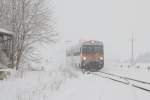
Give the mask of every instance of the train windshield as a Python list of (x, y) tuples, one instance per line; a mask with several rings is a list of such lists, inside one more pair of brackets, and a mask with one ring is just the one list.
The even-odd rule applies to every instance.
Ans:
[(95, 53), (99, 52), (102, 53), (103, 51), (103, 46), (101, 45), (84, 45), (82, 48), (82, 53)]

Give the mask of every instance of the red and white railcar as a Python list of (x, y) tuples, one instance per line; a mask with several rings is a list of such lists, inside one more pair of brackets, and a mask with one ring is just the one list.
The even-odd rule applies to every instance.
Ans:
[(68, 63), (69, 63), (74, 66), (83, 70), (94, 70), (96, 71), (101, 69), (102, 67), (103, 69), (104, 63), (104, 52), (103, 47), (104, 49), (103, 43), (101, 41), (91, 40), (89, 41), (87, 41), (80, 43), (77, 45), (71, 47), (66, 50), (66, 56)]

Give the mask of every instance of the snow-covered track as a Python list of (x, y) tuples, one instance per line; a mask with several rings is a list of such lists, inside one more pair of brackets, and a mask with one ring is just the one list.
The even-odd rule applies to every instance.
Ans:
[(98, 72), (102, 73), (114, 76), (118, 77), (129, 80), (141, 83), (150, 85), (150, 82), (147, 82), (135, 79), (127, 77), (122, 76), (115, 74), (110, 73), (106, 72), (100, 71)]
[(132, 86), (132, 87), (140, 89), (144, 91), (150, 92), (150, 83), (149, 82), (145, 82), (140, 80), (133, 79), (131, 78), (125, 77), (118, 75), (110, 73), (100, 71), (98, 72), (90, 72), (90, 74), (95, 75), (99, 77), (100, 77), (112, 80), (113, 81), (115, 81), (121, 83), (125, 85)]

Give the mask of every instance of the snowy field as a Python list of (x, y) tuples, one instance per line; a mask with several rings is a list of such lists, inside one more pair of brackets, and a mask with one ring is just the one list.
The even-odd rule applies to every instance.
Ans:
[(56, 95), (59, 95), (52, 100), (149, 100), (150, 96), (150, 94), (146, 92), (144, 92), (126, 85), (116, 82), (106, 79), (105, 79), (95, 76), (88, 74), (90, 75), (84, 75), (79, 77), (79, 79), (74, 79), (70, 81), (67, 82), (60, 93)]
[[(83, 74), (79, 71), (75, 70), (70, 67), (64, 67), (60, 66), (54, 68), (50, 70), (40, 71), (24, 71), (20, 78), (15, 76), (15, 75), (6, 80), (2, 81), (0, 81), (0, 96), (1, 100), (149, 100), (150, 96), (150, 93), (136, 88), (106, 79), (96, 76), (89, 74)], [(132, 67), (125, 66), (121, 67), (120, 68), (120, 64), (114, 64), (108, 63), (110, 64), (105, 64), (105, 67), (101, 70), (103, 71), (120, 75), (128, 77), (145, 81), (150, 82), (150, 78), (146, 76), (150, 74), (149, 70), (145, 69), (140, 69), (143, 67), (137, 68), (136, 66)]]
[(14, 77), (15, 75), (9, 79), (2, 81), (0, 81), (0, 100), (48, 100), (52, 97), (55, 92), (59, 90), (60, 86), (65, 83), (65, 81), (70, 79), (73, 78), (77, 78), (78, 76), (78, 74), (77, 74), (70, 69), (68, 68), (69, 69), (58, 67), (59, 68), (48, 71), (25, 71), (21, 77)]
[(150, 76), (150, 68), (149, 70), (150, 63), (144, 63), (146, 64), (142, 63), (138, 63), (133, 66), (131, 66), (131, 65), (127, 63), (122, 63), (124, 64), (120, 63), (108, 63), (110, 64), (106, 64), (105, 68), (101, 70), (103, 71), (119, 75), (135, 79), (144, 81), (149, 82), (150, 82), (150, 78), (147, 76)]

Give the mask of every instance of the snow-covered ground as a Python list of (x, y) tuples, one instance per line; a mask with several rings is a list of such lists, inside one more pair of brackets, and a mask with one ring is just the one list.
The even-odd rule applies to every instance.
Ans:
[(143, 81), (150, 82), (150, 78), (147, 76), (150, 76), (150, 69), (147, 68), (150, 66), (150, 63), (138, 63), (133, 66), (129, 65), (131, 64), (123, 63), (124, 64), (118, 63), (108, 63), (110, 64), (106, 64), (106, 65), (102, 71), (103, 71), (119, 75), (135, 79)]
[(72, 78), (76, 78), (79, 76), (75, 72), (68, 68), (59, 67), (57, 68), (52, 70), (46, 71), (25, 71), (21, 77), (11, 77), (11, 78), (6, 80), (0, 81), (0, 100), (48, 100), (52, 97), (55, 92), (59, 90), (60, 86), (61, 88), (62, 84), (64, 84), (66, 80), (68, 80)]
[[(150, 96), (150, 93), (146, 91), (141, 90), (137, 88), (135, 88), (129, 85), (125, 85), (121, 83), (116, 82), (111, 80), (102, 78), (97, 76), (94, 76), (90, 74), (81, 74), (81, 75), (79, 78), (68, 81), (61, 89), (61, 92), (57, 94), (57, 98), (56, 96), (53, 100), (149, 100)], [(150, 72), (144, 67), (148, 65), (149, 64), (139, 64), (140, 68), (137, 68), (137, 65), (130, 67), (124, 64), (123, 67), (120, 67), (120, 64), (115, 64), (109, 63), (105, 65), (104, 69), (101, 70), (104, 71), (109, 72), (111, 73), (120, 75), (131, 78), (145, 81), (150, 82), (150, 80), (148, 76), (150, 75)]]
[(149, 100), (150, 96), (150, 93), (142, 91), (141, 91), (130, 86), (125, 85), (117, 82), (115, 82), (111, 80), (102, 78), (88, 74), (90, 75), (83, 75), (78, 78), (79, 79), (74, 79), (70, 81), (69, 81), (62, 87), (61, 92), (56, 95), (58, 96), (52, 99), (54, 100)]
[[(71, 68), (70, 66), (64, 67), (62, 67), (66, 65), (62, 65), (54, 68), (50, 70), (40, 71), (24, 71), (21, 77), (11, 77), (10, 79), (6, 80), (0, 81), (0, 100), (149, 100), (150, 97), (150, 93), (136, 88), (106, 79), (96, 76), (89, 74), (82, 74), (81, 72)], [(136, 67), (131, 67), (129, 68), (124, 66), (122, 67), (121, 68), (119, 64), (114, 64), (108, 63), (110, 64), (105, 64), (104, 68), (101, 70), (116, 74), (146, 81), (150, 82), (150, 79), (146, 75), (150, 75), (150, 73), (148, 70), (144, 70)]]

